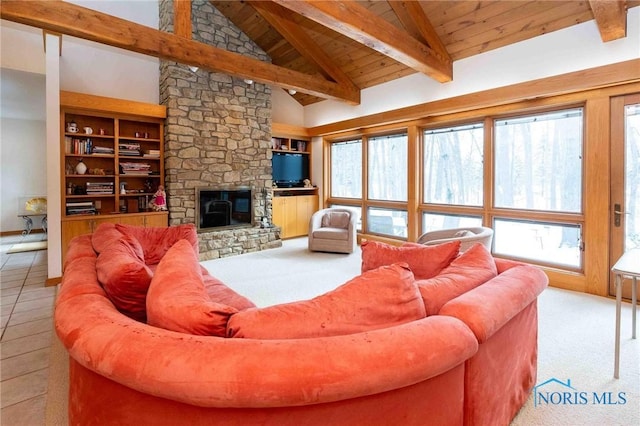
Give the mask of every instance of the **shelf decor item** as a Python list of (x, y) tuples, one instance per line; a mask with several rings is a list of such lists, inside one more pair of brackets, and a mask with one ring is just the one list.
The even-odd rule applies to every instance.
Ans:
[(84, 175), (86, 173), (87, 169), (87, 167), (82, 158), (81, 158), (75, 168), (76, 172), (80, 175)]

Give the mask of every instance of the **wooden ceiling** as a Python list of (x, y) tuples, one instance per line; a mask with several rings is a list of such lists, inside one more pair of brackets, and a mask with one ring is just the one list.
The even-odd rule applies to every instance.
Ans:
[(189, 0), (174, 1), (174, 34), (161, 31), (64, 1), (45, 1), (2, 0), (0, 18), (40, 28), (45, 31), (77, 37), (139, 53), (278, 86), (297, 93), (293, 97), (304, 106), (326, 99), (334, 99), (358, 105), (362, 89), (420, 72), (440, 82), (453, 81), (452, 62), (561, 29), (595, 19), (603, 44), (626, 36), (627, 9), (640, 5), (640, 0), (557, 0), (539, 1), (517, 0), (480, 1), (466, 0), (392, 1), (377, 0), (373, 1), (262, 0), (232, 1), (209, 0), (212, 4), (272, 58), (271, 64), (195, 41), (191, 37), (191, 4)]
[[(370, 0), (344, 3), (354, 3), (399, 30), (399, 44), (412, 37), (430, 49), (429, 53), (442, 56), (442, 62), (455, 61), (588, 21), (596, 18), (603, 42), (626, 36), (626, 9), (640, 5), (640, 1), (562, 1), (558, 0), (544, 1), (510, 0), (489, 1), (455, 0), (401, 1)], [(209, 0), (212, 4), (270, 56), (273, 64), (310, 74), (318, 74), (338, 82), (335, 72), (330, 72), (321, 60), (314, 60), (310, 53), (319, 52), (343, 73), (343, 79), (361, 89), (373, 86), (418, 72), (416, 68), (400, 62), (382, 48), (374, 51), (375, 41), (384, 36), (385, 27), (378, 24), (375, 29), (366, 29), (366, 17), (359, 16), (359, 23), (371, 36), (364, 44), (357, 40), (356, 29), (348, 28), (340, 33), (330, 28), (319, 19), (313, 20), (296, 13), (302, 11), (309, 16), (314, 15), (307, 6), (319, 8), (319, 3), (337, 3), (315, 1), (305, 2), (276, 1), (279, 5), (269, 2)], [(298, 93), (293, 96), (304, 106), (323, 99), (303, 93)], [(336, 7), (337, 12), (331, 12), (337, 21), (346, 21), (345, 15), (358, 13)], [(298, 39), (306, 39), (302, 44)]]

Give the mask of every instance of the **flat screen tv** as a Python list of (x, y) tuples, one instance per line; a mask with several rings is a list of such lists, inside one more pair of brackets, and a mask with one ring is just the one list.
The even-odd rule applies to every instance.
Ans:
[(274, 183), (279, 187), (283, 188), (290, 187), (304, 187), (303, 179), (309, 179), (309, 156), (298, 153), (292, 153), (274, 152), (272, 162), (272, 174)]
[(223, 188), (207, 187), (196, 188), (196, 214), (197, 230), (201, 232), (229, 228), (251, 226), (253, 225), (253, 196), (251, 187), (227, 187)]

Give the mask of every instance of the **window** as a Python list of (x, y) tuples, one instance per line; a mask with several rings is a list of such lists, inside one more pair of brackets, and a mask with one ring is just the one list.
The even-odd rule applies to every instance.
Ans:
[(367, 210), (367, 217), (368, 231), (374, 233), (404, 238), (407, 238), (407, 211), (400, 210), (371, 207)]
[(478, 216), (468, 216), (449, 214), (444, 214), (428, 213), (424, 212), (422, 216), (423, 220), (422, 225), (422, 233), (443, 229), (447, 229), (469, 227), (478, 227), (482, 226), (482, 218)]
[(484, 132), (482, 123), (470, 125), (432, 130), (425, 130), (423, 134), (423, 172), (424, 192), (423, 197), (424, 203), (475, 206), (481, 206), (483, 202), (483, 168)]
[(331, 196), (338, 198), (362, 198), (362, 140), (354, 140), (352, 141), (331, 143)]
[(577, 213), (581, 211), (582, 181), (582, 149), (583, 117), (582, 109), (573, 109), (523, 117), (495, 120), (495, 142), (494, 146), (495, 166), (495, 207)]
[[(407, 129), (390, 134), (359, 135), (357, 140), (330, 142), (331, 192), (328, 204), (359, 206), (362, 213), (362, 232), (403, 239), (439, 229), (487, 226), (494, 229), (494, 253), (534, 263), (556, 266), (572, 270), (581, 270), (583, 266), (582, 237), (584, 223), (583, 202), (583, 156), (584, 112), (582, 107), (576, 106), (555, 110), (537, 111), (526, 115), (470, 118), (468, 123), (440, 124), (433, 128)], [(420, 158), (409, 158), (409, 152), (419, 152)], [(420, 176), (407, 175), (415, 167)], [(415, 134), (421, 136), (414, 141), (408, 137)], [(420, 188), (412, 188), (412, 182), (420, 183)]]
[(545, 222), (502, 219), (495, 219), (494, 224), (494, 253), (525, 259), (530, 259), (549, 264), (578, 268), (581, 264), (581, 253), (579, 249), (581, 230), (580, 226)]
[(406, 239), (408, 234), (408, 215), (407, 211), (408, 195), (408, 137), (406, 132), (393, 134), (366, 136), (361, 139), (331, 142), (329, 148), (330, 162), (331, 190), (327, 204), (334, 206), (345, 206), (357, 209), (362, 215), (358, 224), (359, 231), (387, 236), (400, 239)]
[(640, 163), (637, 158), (640, 158), (640, 103), (636, 104), (628, 105), (625, 108), (625, 135), (626, 139), (625, 146), (625, 209), (627, 213), (625, 217), (625, 249), (640, 248), (640, 204), (638, 201), (637, 189), (640, 188)]
[(408, 147), (406, 134), (389, 136), (373, 137), (368, 139), (368, 198), (372, 200), (403, 201), (407, 201), (407, 149)]
[[(583, 115), (582, 107), (533, 115), (495, 120), (494, 162), (495, 166), (494, 203), (496, 208), (513, 209), (519, 218), (501, 218), (497, 211), (494, 217), (494, 252), (528, 260), (577, 268), (582, 267), (581, 248), (582, 179)], [(557, 213), (570, 213), (565, 215), (566, 223), (555, 223), (552, 216)], [(536, 220), (531, 220), (531, 211), (536, 211)]]

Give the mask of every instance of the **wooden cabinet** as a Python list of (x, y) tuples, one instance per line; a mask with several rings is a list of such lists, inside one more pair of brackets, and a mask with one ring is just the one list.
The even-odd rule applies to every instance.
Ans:
[(146, 213), (111, 215), (77, 216), (68, 218), (63, 220), (61, 228), (62, 260), (64, 262), (69, 243), (74, 237), (86, 234), (90, 234), (94, 232), (101, 223), (116, 223), (149, 227), (167, 227), (168, 223), (168, 214), (165, 212), (150, 212)]
[(274, 136), (272, 139), (272, 151), (279, 152), (295, 152), (305, 154), (309, 154), (311, 149), (311, 143), (309, 139), (305, 139), (301, 137), (295, 138), (284, 137), (280, 137)]
[[(291, 195), (297, 191), (294, 189), (283, 192), (279, 197), (277, 191), (272, 203), (273, 219), (273, 223), (281, 228), (281, 236), (283, 239), (308, 235), (308, 228), (310, 219), (312, 215), (318, 208), (318, 198), (317, 194), (297, 195)], [(299, 190), (300, 193), (305, 190)]]
[(167, 109), (163, 106), (61, 91), (61, 133), (62, 255), (63, 261), (69, 241), (75, 236), (93, 232), (101, 222), (124, 223), (143, 226), (168, 226), (168, 212), (152, 212), (149, 203), (158, 187), (164, 184), (164, 121)]
[[(289, 238), (308, 235), (308, 228), (310, 219), (313, 213), (318, 210), (318, 196), (316, 187), (296, 187), (296, 185), (288, 185), (293, 187), (278, 187), (274, 185), (274, 196), (272, 202), (272, 222), (281, 228), (281, 238)], [(312, 175), (311, 167), (312, 163), (312, 154), (311, 139), (306, 133), (306, 129), (295, 126), (273, 123), (272, 128), (272, 147), (273, 158), (280, 154), (297, 153), (303, 156), (303, 169), (309, 179)], [(274, 167), (274, 184), (277, 179), (276, 174), (288, 174), (278, 167)], [(296, 179), (295, 173), (288, 177)], [(300, 166), (294, 161), (292, 165)]]

